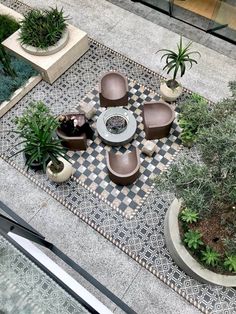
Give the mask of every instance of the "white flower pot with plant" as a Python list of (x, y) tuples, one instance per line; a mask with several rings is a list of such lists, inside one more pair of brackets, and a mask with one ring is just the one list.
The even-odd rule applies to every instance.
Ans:
[(58, 157), (56, 161), (55, 159), (54, 162), (50, 161), (47, 166), (46, 171), (46, 173), (49, 179), (57, 183), (65, 182), (66, 181), (70, 178), (73, 173), (73, 169), (72, 165), (68, 161), (61, 157)]
[(27, 167), (37, 170), (42, 170), (48, 174), (50, 179), (56, 182), (62, 182), (68, 179), (72, 175), (73, 169), (70, 163), (66, 160), (65, 149), (62, 145), (60, 140), (55, 137), (55, 132), (59, 125), (58, 120), (50, 114), (49, 110), (43, 102), (39, 101), (40, 102), (33, 103), (25, 111), (21, 117), (17, 117), (15, 121), (18, 130), (17, 132), (23, 140), (18, 145), (23, 145), (23, 148), (18, 151), (10, 157), (23, 152), (25, 156), (25, 163)]
[(189, 56), (193, 54), (198, 54), (200, 57), (200, 53), (196, 51), (190, 51), (190, 48), (193, 42), (188, 42), (188, 44), (183, 47), (182, 37), (180, 37), (180, 43), (176, 45), (178, 49), (177, 52), (167, 49), (163, 49), (156, 51), (158, 52), (162, 51), (167, 52), (161, 57), (161, 61), (164, 57), (166, 63), (163, 70), (167, 70), (167, 75), (173, 70), (173, 77), (170, 79), (162, 81), (160, 87), (160, 92), (163, 100), (170, 102), (175, 101), (182, 93), (183, 88), (181, 84), (176, 80), (179, 71), (182, 78), (185, 73), (186, 68), (186, 64), (190, 64), (190, 69), (194, 63), (198, 64), (196, 60)]

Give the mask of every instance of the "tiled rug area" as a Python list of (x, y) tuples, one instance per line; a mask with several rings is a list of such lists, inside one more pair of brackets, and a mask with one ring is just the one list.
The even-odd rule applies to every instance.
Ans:
[[(84, 186), (94, 192), (97, 197), (106, 200), (107, 203), (114, 208), (131, 215), (137, 212), (151, 190), (153, 185), (153, 177), (159, 174), (176, 155), (180, 147), (179, 128), (175, 120), (168, 137), (154, 141), (158, 148), (157, 152), (151, 158), (140, 152), (145, 142), (145, 137), (144, 126), (142, 122), (142, 110), (144, 101), (154, 101), (159, 99), (158, 95), (151, 91), (147, 90), (144, 86), (140, 86), (137, 82), (129, 80), (129, 100), (127, 109), (132, 112), (137, 122), (137, 129), (133, 140), (124, 146), (117, 147), (113, 147), (103, 144), (96, 131), (96, 123), (98, 116), (106, 109), (100, 107), (99, 100), (99, 92), (97, 88), (88, 93), (82, 102), (92, 104), (97, 110), (96, 114), (90, 123), (95, 132), (95, 138), (90, 144), (85, 152), (69, 152), (69, 156), (73, 159), (76, 172), (74, 176), (79, 179), (79, 183), (84, 185)], [(140, 170), (140, 177), (132, 184), (128, 186), (118, 186), (109, 179), (106, 163), (106, 151), (113, 150), (114, 153), (123, 154), (128, 151), (132, 151), (135, 147), (139, 148), (141, 165)]]
[[(156, 189), (151, 193), (132, 219), (127, 219), (117, 211), (113, 209), (105, 202), (98, 199), (94, 194), (72, 180), (60, 186), (49, 181), (44, 174), (31, 172), (25, 173), (23, 169), (24, 161), (22, 156), (9, 160), (8, 156), (15, 151), (14, 145), (17, 139), (15, 134), (8, 131), (14, 128), (13, 117), (20, 115), (32, 100), (43, 100), (51, 109), (53, 113), (57, 114), (71, 110), (77, 106), (96, 85), (101, 74), (108, 70), (115, 69), (158, 93), (160, 76), (113, 51), (91, 40), (89, 51), (52, 85), (41, 82), (12, 109), (0, 119), (0, 153), (2, 157), (39, 186), (63, 204), (74, 213), (117, 246), (177, 292), (203, 311), (207, 310), (219, 314), (230, 314), (236, 313), (236, 293), (235, 289), (203, 284), (189, 277), (173, 262), (165, 245), (163, 226), (165, 214), (174, 195), (161, 195)], [(13, 0), (0, 1), (22, 12), (28, 8)], [(184, 154), (194, 159), (198, 159), (198, 155), (195, 149), (183, 150), (178, 154), (178, 158)], [(186, 91), (179, 102), (186, 96)]]
[(83, 307), (54, 281), (45, 273), (32, 262), (0, 234), (0, 313), (37, 314), (44, 314), (48, 313), (53, 314), (57, 314), (61, 313), (66, 314), (88, 314), (89, 312)]

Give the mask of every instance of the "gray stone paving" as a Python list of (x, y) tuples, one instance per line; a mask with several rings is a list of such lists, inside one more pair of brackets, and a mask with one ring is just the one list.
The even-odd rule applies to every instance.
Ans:
[(205, 32), (195, 27), (178, 20), (149, 7), (141, 3), (136, 2), (136, 3), (129, 0), (106, 0), (126, 10), (142, 17), (154, 23), (172, 31), (181, 35), (184, 34), (184, 36), (195, 42), (199, 43), (220, 53), (231, 58), (236, 59), (236, 52), (235, 45), (232, 44), (215, 36)]
[[(121, 298), (139, 314), (163, 314), (167, 313), (186, 314), (196, 314), (200, 312), (195, 308), (147, 271), (91, 228), (63, 206), (56, 201), (49, 197), (47, 193), (38, 188), (26, 178), (2, 160), (0, 160), (0, 199), (29, 223), (47, 238), (67, 254), (114, 293)], [(116, 313), (121, 313), (115, 310), (115, 306), (99, 293), (79, 276), (52, 255), (50, 256), (91, 292), (101, 301)]]

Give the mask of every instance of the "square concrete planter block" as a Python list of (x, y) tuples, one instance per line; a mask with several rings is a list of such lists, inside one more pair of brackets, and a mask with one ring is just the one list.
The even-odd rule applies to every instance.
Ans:
[(44, 80), (50, 83), (52, 83), (59, 77), (76, 61), (89, 49), (88, 38), (86, 33), (73, 26), (69, 24), (68, 26), (69, 36), (69, 40), (67, 44), (64, 48), (52, 55), (46, 56), (38, 56), (32, 55), (28, 53), (22, 48), (18, 39), (19, 37), (19, 30), (13, 34), (3, 42), (4, 47), (16, 55), (30, 62), (32, 66), (40, 72)]

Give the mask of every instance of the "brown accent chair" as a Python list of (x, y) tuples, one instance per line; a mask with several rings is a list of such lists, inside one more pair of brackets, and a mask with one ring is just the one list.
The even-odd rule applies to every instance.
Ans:
[[(57, 135), (62, 141), (62, 145), (70, 150), (86, 150), (87, 148), (87, 138), (85, 133), (84, 133), (79, 136), (67, 136), (59, 127), (56, 131)], [(82, 126), (86, 121), (85, 115), (83, 114), (74, 113), (70, 113), (68, 114), (62, 114), (65, 116), (70, 117), (75, 116), (78, 122), (76, 123), (80, 126)]]
[(145, 102), (143, 106), (143, 119), (145, 134), (146, 139), (148, 140), (159, 139), (165, 137), (167, 137), (170, 131), (173, 122), (175, 118), (175, 113), (171, 106), (163, 101), (160, 101), (156, 102)]
[(133, 183), (139, 176), (140, 162), (139, 151), (136, 147), (133, 151), (121, 155), (106, 151), (106, 158), (108, 171), (110, 179), (115, 183), (119, 185), (128, 185)]
[(113, 71), (109, 71), (111, 72), (106, 72), (101, 78), (99, 84), (99, 90), (100, 106), (103, 107), (126, 106), (128, 103), (128, 82), (126, 77), (120, 73)]

